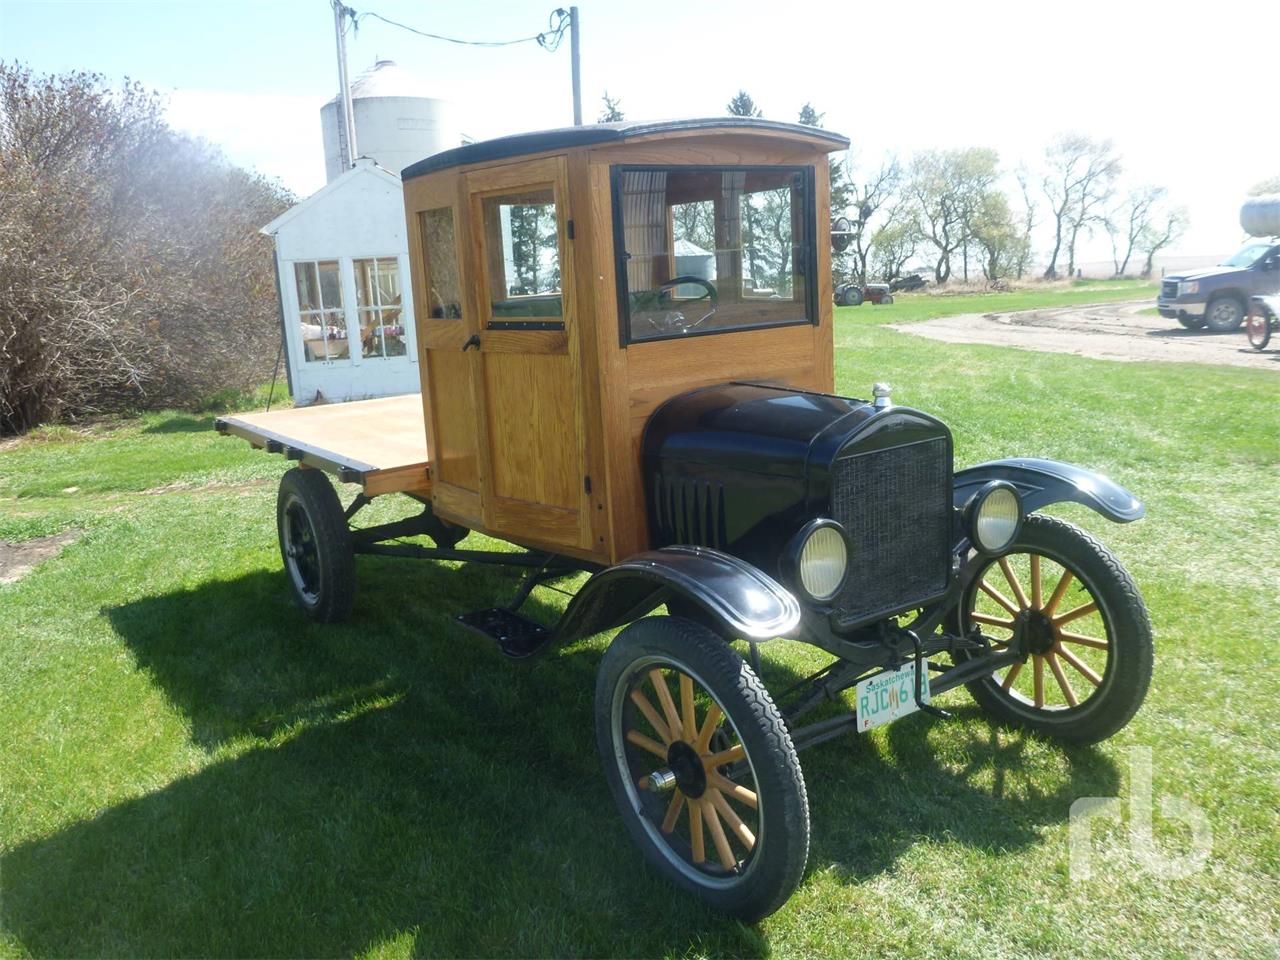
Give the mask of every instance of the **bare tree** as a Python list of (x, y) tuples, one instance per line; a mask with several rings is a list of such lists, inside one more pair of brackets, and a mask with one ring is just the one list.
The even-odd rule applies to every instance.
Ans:
[(1054, 223), (1054, 243), (1049, 264), (1044, 275), (1046, 279), (1056, 279), (1058, 260), (1065, 244), (1068, 256), (1068, 275), (1074, 274), (1076, 248), (1080, 233), (1098, 221), (1100, 211), (1112, 194), (1115, 180), (1122, 167), (1111, 140), (1096, 141), (1080, 134), (1065, 134), (1046, 149), (1048, 171), (1041, 182)]
[(1168, 193), (1165, 188), (1147, 185), (1131, 189), (1122, 203), (1103, 220), (1111, 242), (1115, 277), (1124, 276), (1141, 237), (1150, 230), (1158, 206)]
[(288, 196), (278, 186), (230, 165), (208, 145), (174, 133), (163, 122), (163, 102), (134, 83), (112, 90), (101, 76), (81, 73), (37, 77), (21, 66), (0, 63), (0, 274), (0, 432), (19, 431), (51, 419), (191, 402), (225, 388), (248, 389), (270, 374), (280, 336), (269, 242), (257, 230), (287, 206)]
[(1022, 279), (1029, 265), (1033, 250), (1032, 238), (1038, 222), (1036, 218), (1037, 204), (1031, 189), (1031, 175), (1025, 167), (1019, 167), (1016, 176), (1023, 202), (1022, 235), (1018, 248), (1018, 254), (1014, 265), (1014, 269), (1017, 279)]
[(604, 106), (599, 117), (599, 122), (603, 123), (623, 121), (625, 118), (624, 114), (621, 108), (621, 102), (619, 98), (611, 97), (606, 90), (603, 94), (602, 99)]
[(1154, 258), (1162, 250), (1166, 248), (1182, 236), (1189, 225), (1189, 219), (1185, 208), (1178, 207), (1170, 210), (1157, 222), (1149, 225), (1139, 236), (1135, 245), (1138, 251), (1145, 254), (1145, 260), (1141, 275), (1144, 279), (1152, 275)]
[[(906, 212), (902, 205), (892, 202), (897, 198), (902, 178), (902, 168), (896, 157), (887, 154), (877, 166), (860, 171), (855, 170), (851, 160), (844, 164), (844, 179), (847, 186), (843, 204), (835, 209), (846, 211), (855, 224), (855, 233), (847, 255), (850, 269), (857, 281), (865, 284), (871, 251), (877, 230), (889, 225)], [(873, 221), (878, 221), (877, 227), (872, 228)]]

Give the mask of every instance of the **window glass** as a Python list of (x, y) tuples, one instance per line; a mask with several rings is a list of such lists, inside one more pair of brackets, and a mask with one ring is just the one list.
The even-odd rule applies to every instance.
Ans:
[(557, 212), (552, 187), (485, 199), (483, 203), (484, 230), (491, 310), (490, 326), (535, 323), (562, 323), (563, 316)]
[(806, 238), (811, 186), (803, 171), (792, 168), (623, 168), (616, 182), (622, 257), (619, 282), (623, 289), (624, 326), (629, 342), (753, 327), (812, 321), (809, 292), (814, 282)]
[(407, 353), (402, 308), (398, 259), (393, 257), (361, 259), (354, 261), (362, 357), (383, 357), (402, 356)]
[(294, 267), (300, 312), (300, 320), (305, 362), (313, 362), (348, 358), (349, 354), (346, 324), (338, 261), (312, 261), (296, 263)]
[(462, 295), (459, 275), (452, 209), (441, 208), (424, 211), (419, 214), (426, 270), (428, 303), (427, 316), (434, 318), (460, 319), (462, 315)]

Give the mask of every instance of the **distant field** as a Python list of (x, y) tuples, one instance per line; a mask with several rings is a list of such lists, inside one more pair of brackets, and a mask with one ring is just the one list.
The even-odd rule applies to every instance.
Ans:
[(958, 294), (908, 293), (894, 294), (894, 304), (877, 306), (867, 302), (858, 307), (838, 308), (836, 313), (841, 319), (861, 323), (900, 323), (968, 313), (1009, 312), (1056, 306), (1064, 306), (1150, 298), (1154, 302), (1159, 284), (1124, 280), (1120, 281), (1081, 281), (1066, 287), (1059, 286), (992, 293)]
[[(1280, 377), (1270, 370), (1111, 361), (924, 340), (882, 326), (936, 315), (1152, 296), (1152, 286), (1099, 284), (1058, 292), (903, 298), (891, 306), (837, 310), (836, 388), (861, 397), (878, 378), (894, 382), (894, 400), (938, 414), (954, 431), (957, 465), (1016, 454), (1075, 460), (1108, 473), (1146, 500), (1147, 519), (1117, 527), (1078, 507), (1059, 512), (1105, 538), (1142, 586), (1156, 631), (1156, 669), (1148, 701), (1130, 727), (1100, 747), (1071, 748), (990, 723), (960, 689), (939, 699), (953, 721), (916, 715), (862, 737), (851, 734), (802, 754), (814, 839), (804, 883), (784, 910), (752, 928), (707, 912), (646, 871), (615, 812), (598, 765), (592, 725), (594, 671), (609, 637), (594, 637), (516, 669), (452, 620), (456, 614), (506, 601), (515, 584), (508, 572), (363, 556), (355, 620), (332, 628), (305, 623), (288, 598), (274, 531), (275, 488), (285, 462), (213, 434), (211, 417), (168, 412), (76, 430), (55, 427), (0, 446), (0, 537), (15, 541), (74, 528), (83, 536), (0, 596), (0, 956), (166, 956), (946, 958), (1272, 956), (1280, 923), (1280, 751), (1275, 734), (1280, 513)], [(1134, 747), (1151, 751), (1154, 850), (1171, 858), (1189, 850), (1189, 828), (1170, 816), (1177, 798), (1203, 812), (1214, 839), (1208, 863), (1181, 879), (1147, 873), (1132, 851)], [(1101, 868), (1086, 882), (1069, 876), (1068, 808), (1082, 796), (1121, 797), (1120, 813), (1093, 831)], [(778, 640), (765, 648), (765, 677), (776, 689), (816, 662), (814, 650)], [(558, 616), (565, 598), (539, 590), (534, 614)], [(379, 517), (408, 512), (393, 501), (371, 507)]]

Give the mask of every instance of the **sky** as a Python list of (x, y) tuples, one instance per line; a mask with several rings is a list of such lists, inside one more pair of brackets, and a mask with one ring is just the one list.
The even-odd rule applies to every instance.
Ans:
[[(1249, 69), (1250, 37), (1280, 38), (1280, 3), (1167, 3), (922, 0), (912, 3), (649, 0), (644, 4), (580, 0), (583, 110), (588, 122), (599, 114), (604, 90), (619, 98), (629, 120), (721, 115), (730, 96), (744, 87), (770, 119), (792, 120), (807, 100), (825, 114), (824, 126), (851, 137), (855, 161), (866, 164), (928, 148), (993, 147), (1005, 170), (1042, 164), (1046, 144), (1066, 130), (1114, 140), (1124, 160), (1126, 185), (1161, 184), (1190, 214), (1192, 228), (1171, 254), (1229, 253), (1242, 243), (1238, 209), (1248, 187), (1280, 172), (1280, 108), (1268, 72), (1277, 54)], [(318, 108), (338, 90), (332, 12), (326, 0), (0, 0), (0, 59), (21, 61), (38, 72), (93, 70), (115, 81), (127, 76), (168, 95), (170, 123), (219, 144), (231, 161), (260, 170), (304, 197), (325, 183)], [(431, 41), (367, 18), (347, 46), (352, 77), (379, 59), (394, 59), (426, 80), (437, 96), (457, 102), (466, 134), (477, 139), (572, 123), (569, 44), (550, 54), (531, 42), (497, 49)], [(544, 31), (556, 0), (452, 0), (346, 0), (356, 11), (372, 11), (433, 33), (475, 40), (506, 40)], [(1101, 234), (1081, 259), (1106, 259), (1111, 249)]]

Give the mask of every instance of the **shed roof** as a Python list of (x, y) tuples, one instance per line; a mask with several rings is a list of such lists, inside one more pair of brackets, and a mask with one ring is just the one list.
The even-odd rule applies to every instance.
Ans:
[(373, 159), (362, 157), (356, 160), (355, 165), (311, 195), (288, 209), (260, 229), (260, 233), (270, 236), (276, 234), (282, 226), (331, 195), (341, 190), (354, 179), (364, 177), (376, 177), (399, 190), (401, 184), (399, 177), (379, 165)]
[(438, 153), (405, 168), (400, 176), (407, 179), (458, 166), (569, 148), (621, 141), (655, 134), (703, 130), (754, 131), (792, 134), (798, 137), (816, 138), (829, 144), (833, 151), (849, 147), (849, 138), (817, 127), (744, 117), (718, 117), (647, 122), (627, 121), (578, 126), (518, 134), (465, 145)]

